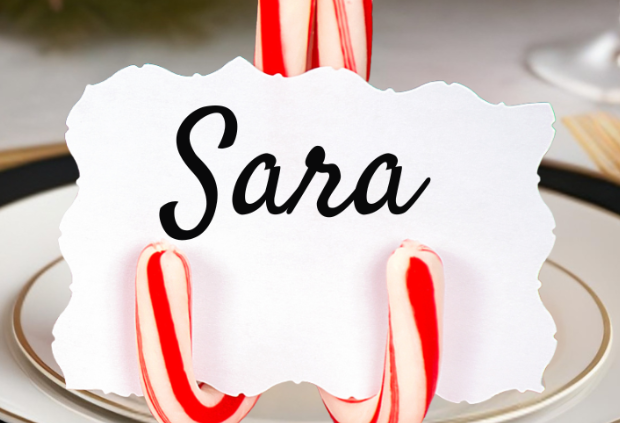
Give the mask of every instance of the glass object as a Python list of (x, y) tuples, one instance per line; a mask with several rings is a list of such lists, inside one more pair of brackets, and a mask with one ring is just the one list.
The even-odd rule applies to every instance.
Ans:
[(620, 29), (609, 31), (590, 39), (585, 40), (560, 42), (552, 45), (547, 45), (533, 50), (528, 54), (527, 62), (532, 71), (544, 80), (573, 93), (600, 102), (616, 104), (620, 104), (620, 34)]

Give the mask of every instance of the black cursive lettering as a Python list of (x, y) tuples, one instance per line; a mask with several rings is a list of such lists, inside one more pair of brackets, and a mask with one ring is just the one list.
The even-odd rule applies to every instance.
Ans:
[[(430, 178), (426, 178), (411, 198), (403, 205), (397, 205), (397, 197), (402, 171), (394, 154), (383, 154), (371, 162), (362, 173), (353, 192), (340, 204), (334, 207), (329, 205), (329, 201), (341, 180), (341, 172), (337, 164), (325, 164), (326, 151), (320, 146), (315, 146), (309, 152), (305, 161), (307, 169), (296, 190), (283, 204), (277, 205), (275, 200), (280, 173), (276, 157), (266, 153), (255, 158), (242, 170), (235, 184), (232, 195), (233, 208), (240, 216), (254, 212), (264, 205), (270, 214), (292, 214), (317, 172), (327, 174), (328, 178), (316, 202), (319, 213), (327, 218), (337, 216), (353, 203), (357, 212), (363, 215), (374, 213), (386, 205), (392, 214), (403, 214), (410, 209), (430, 184)], [(163, 228), (170, 237), (179, 240), (187, 240), (199, 236), (208, 228), (215, 214), (218, 198), (218, 188), (214, 177), (206, 164), (195, 154), (190, 141), (190, 133), (197, 123), (210, 114), (219, 114), (224, 118), (225, 128), (218, 149), (230, 148), (235, 141), (238, 127), (236, 117), (231, 110), (223, 106), (207, 106), (194, 111), (183, 121), (177, 132), (177, 148), (182, 159), (201, 184), (206, 200), (206, 205), (204, 213), (198, 224), (192, 229), (181, 229), (175, 218), (176, 201), (169, 202), (160, 208), (159, 216)], [(383, 163), (391, 174), (386, 192), (379, 200), (372, 203), (368, 201), (368, 190), (372, 179)], [(246, 197), (249, 180), (262, 164), (269, 173), (267, 182), (264, 192), (258, 200), (248, 204)]]
[(207, 106), (199, 109), (190, 114), (181, 124), (177, 133), (177, 148), (182, 159), (199, 181), (204, 191), (206, 199), (206, 206), (204, 214), (199, 223), (193, 228), (188, 230), (180, 228), (175, 217), (175, 209), (178, 203), (177, 201), (169, 202), (160, 208), (160, 221), (165, 232), (171, 237), (178, 240), (188, 240), (196, 237), (203, 233), (212, 221), (216, 209), (218, 198), (217, 184), (210, 170), (195, 153), (190, 143), (190, 134), (195, 125), (201, 120), (207, 116), (215, 113), (219, 114), (224, 118), (225, 126), (224, 133), (217, 148), (223, 149), (232, 146), (235, 140), (237, 132), (237, 121), (233, 111), (223, 106)]
[[(377, 211), (387, 203), (389, 209), (392, 214), (402, 214), (409, 210), (421, 195), (430, 183), (430, 177), (426, 179), (409, 201), (402, 206), (398, 206), (396, 199), (402, 170), (402, 166), (397, 166), (398, 160), (396, 156), (392, 154), (384, 154), (372, 161), (361, 175), (353, 195), (355, 208), (360, 214), (365, 215), (373, 213)], [(367, 196), (368, 189), (372, 178), (380, 166), (385, 163), (388, 171), (390, 170), (390, 178), (387, 191), (385, 195), (375, 203), (369, 203)]]

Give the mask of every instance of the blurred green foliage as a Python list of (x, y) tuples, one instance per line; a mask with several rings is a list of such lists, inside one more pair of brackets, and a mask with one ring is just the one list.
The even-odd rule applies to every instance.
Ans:
[(103, 37), (152, 36), (191, 38), (204, 36), (209, 27), (208, 16), (212, 14), (216, 15), (219, 25), (226, 16), (241, 11), (247, 15), (247, 11), (256, 9), (255, 1), (250, 0), (58, 0), (0, 0), (0, 33), (34, 38), (48, 45), (69, 45)]

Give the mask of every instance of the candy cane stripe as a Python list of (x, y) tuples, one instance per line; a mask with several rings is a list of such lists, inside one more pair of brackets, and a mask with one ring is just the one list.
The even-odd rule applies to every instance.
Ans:
[(211, 408), (203, 406), (194, 395), (185, 371), (168, 299), (168, 295), (166, 291), (160, 260), (163, 253), (159, 252), (150, 257), (148, 268), (149, 289), (162, 351), (169, 379), (176, 398), (190, 418), (196, 421), (205, 421), (222, 422), (231, 416), (244, 399), (243, 395), (236, 397), (225, 396), (217, 405)]
[(372, 0), (317, 0), (317, 20), (318, 42), (315, 46), (318, 52), (320, 66), (331, 66), (337, 69), (343, 67), (353, 71), (368, 80), (371, 55), (372, 33)]
[(364, 16), (366, 36), (366, 53), (367, 57), (366, 62), (366, 80), (369, 80), (370, 74), (372, 51), (373, 29), (373, 0), (364, 0)]
[(307, 54), (306, 65), (306, 70), (310, 70), (319, 67), (318, 44), (317, 16), (316, 10), (317, 6), (317, 0), (311, 0), (311, 12), (309, 21), (308, 32)]
[[(145, 389), (145, 396), (149, 405), (149, 408), (155, 410), (153, 414), (157, 416), (165, 423), (171, 423), (169, 418), (165, 414), (156, 397), (155, 397), (151, 382), (150, 381), (144, 360), (143, 354), (139, 353), (139, 358), (140, 368), (142, 375), (142, 379), (141, 377), (142, 384)], [(137, 332), (138, 346), (138, 350), (142, 351), (141, 333), (139, 324), (136, 325)]]
[(199, 387), (194, 380), (191, 359), (191, 286), (189, 275), (189, 266), (183, 255), (166, 245), (155, 244), (146, 248), (140, 257), (136, 279), (136, 323), (138, 354), (143, 390), (152, 413), (162, 423), (237, 423), (247, 414), (255, 403), (258, 397), (232, 396), (225, 395), (206, 385)]
[(355, 57), (351, 43), (351, 35), (349, 29), (349, 22), (347, 18), (347, 14), (344, 2), (343, 0), (333, 0), (339, 34), (341, 50), (343, 55), (344, 67), (354, 72), (357, 72), (355, 61)]
[(416, 257), (410, 258), (410, 264), (407, 275), (407, 287), (409, 294), (409, 299), (412, 305), (417, 328), (420, 334), (427, 384), (426, 396), (427, 409), (429, 407), (435, 391), (439, 367), (439, 337), (436, 308), (434, 294), (434, 286), (428, 267), (423, 261)]
[(441, 261), (437, 255), (427, 247), (413, 241), (405, 241), (392, 255), (388, 262), (387, 281), (389, 304), (389, 323), (383, 379), (380, 392), (374, 397), (361, 401), (337, 398), (319, 388), (321, 396), (334, 422), (339, 423), (418, 423), (422, 421), (432, 400), (436, 386), (439, 367), (440, 345), (440, 325), (443, 284), (443, 273)]
[(256, 40), (255, 61), (256, 67), (271, 75), (278, 74), (285, 76), (294, 76), (319, 66), (330, 66), (337, 69), (343, 67), (357, 73), (368, 81), (372, 50), (372, 0), (259, 0)]
[(259, 6), (260, 42), (262, 54), (262, 71), (270, 75), (281, 74), (287, 77), (284, 61), (281, 36), (279, 0), (259, 0)]
[(308, 59), (309, 49), (313, 40), (311, 36), (314, 25), (315, 4), (316, 0), (259, 0), (255, 57), (255, 65), (264, 72), (271, 75), (280, 74), (284, 76), (296, 76), (308, 70)]

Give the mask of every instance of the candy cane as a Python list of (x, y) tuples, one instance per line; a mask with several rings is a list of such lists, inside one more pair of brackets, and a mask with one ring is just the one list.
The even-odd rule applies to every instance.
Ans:
[(270, 75), (281, 74), (285, 76), (293, 76), (301, 74), (307, 70), (307, 59), (315, 7), (315, 0), (259, 0), (258, 9), (255, 58), (255, 66)]
[(295, 76), (318, 66), (330, 66), (338, 69), (343, 67), (356, 72), (365, 79), (369, 79), (372, 50), (372, 0), (259, 0), (255, 56), (254, 60), (256, 67), (271, 75)]
[(340, 399), (319, 388), (321, 396), (334, 422), (341, 423), (395, 423), (399, 422), (418, 423), (423, 420), (434, 394), (438, 375), (440, 350), (440, 322), (442, 314), (443, 280), (443, 270), (440, 258), (427, 247), (412, 241), (406, 241), (390, 257), (387, 268), (387, 284), (389, 303), (389, 328), (382, 386), (380, 392), (375, 396), (364, 400)]
[(316, 21), (318, 42), (315, 47), (318, 51), (318, 61), (320, 66), (331, 66), (335, 68), (345, 68), (357, 73), (365, 79), (369, 80), (372, 51), (372, 0), (317, 0), (317, 17)]
[(137, 342), (142, 388), (151, 412), (160, 423), (235, 423), (241, 421), (257, 401), (258, 397), (228, 396), (205, 384), (198, 385), (195, 381), (192, 362), (191, 329), (191, 286), (189, 268), (186, 258), (172, 247), (162, 244), (150, 244), (140, 255), (136, 277), (136, 320)]

